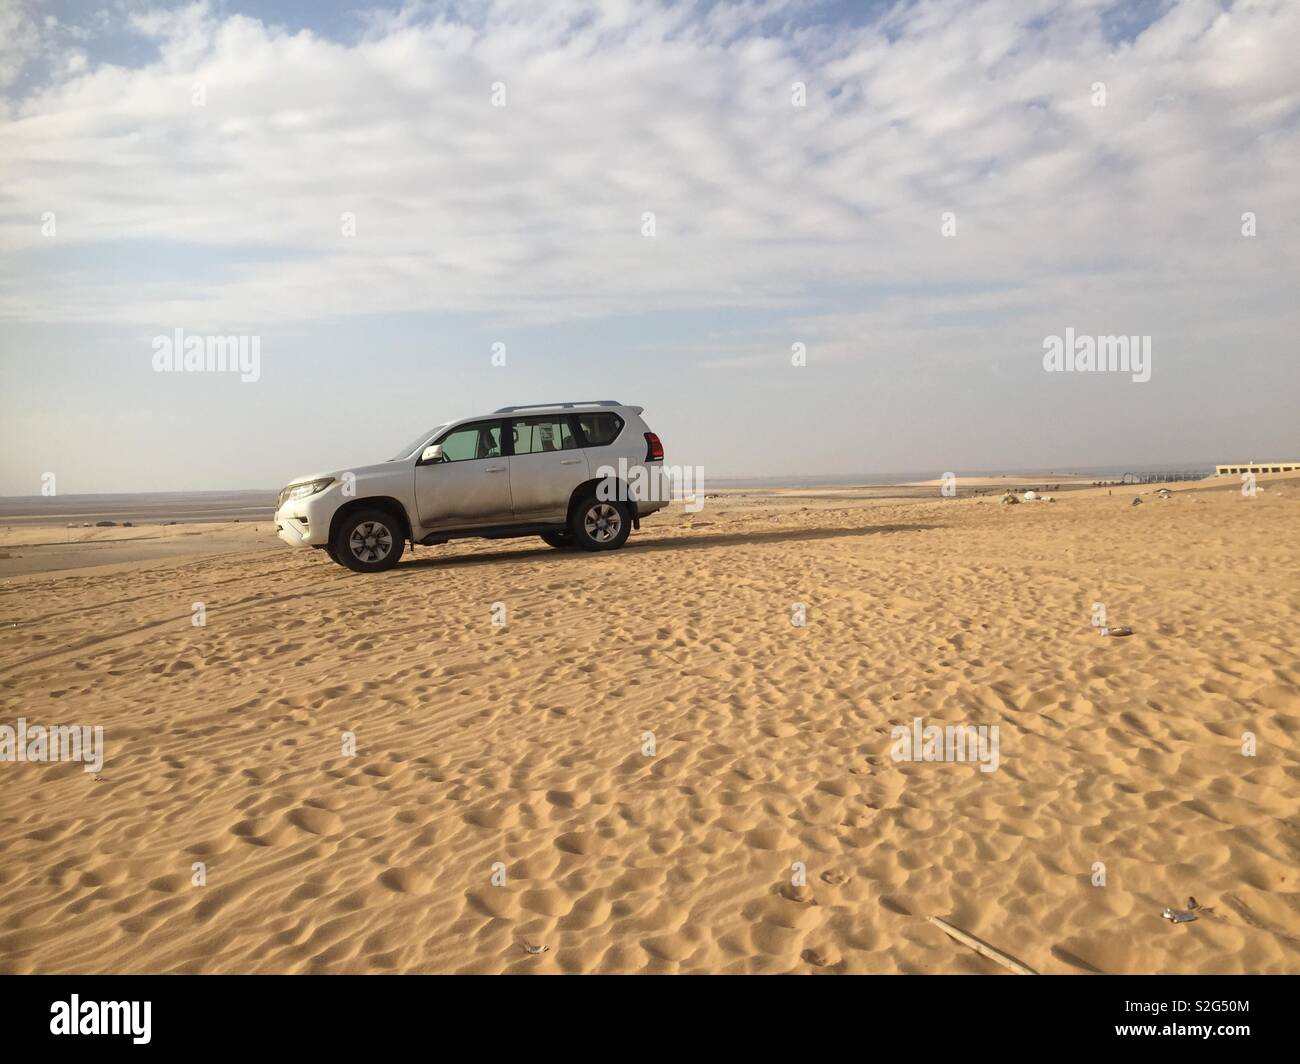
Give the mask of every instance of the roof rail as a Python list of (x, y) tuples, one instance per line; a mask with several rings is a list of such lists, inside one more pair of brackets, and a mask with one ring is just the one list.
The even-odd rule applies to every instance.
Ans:
[(581, 406), (620, 407), (625, 405), (615, 400), (595, 400), (593, 401), (578, 401), (537, 404), (527, 404), (502, 407), (494, 412), (499, 413), (509, 413), (522, 410), (554, 408), (570, 409)]

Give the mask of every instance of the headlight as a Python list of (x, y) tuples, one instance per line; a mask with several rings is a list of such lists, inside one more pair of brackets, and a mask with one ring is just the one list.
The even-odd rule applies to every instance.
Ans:
[(280, 494), (279, 505), (292, 501), (296, 501), (310, 497), (323, 491), (334, 482), (334, 478), (322, 478), (312, 481), (288, 486)]

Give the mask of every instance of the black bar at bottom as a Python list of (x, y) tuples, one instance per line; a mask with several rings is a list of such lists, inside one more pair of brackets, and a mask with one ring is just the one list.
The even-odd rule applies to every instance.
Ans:
[(1182, 1053), (1198, 1045), (1217, 1052), (1280, 1045), (1294, 1025), (1296, 976), (1111, 977), (883, 976), (829, 978), (660, 976), (567, 978), (378, 976), (11, 976), (2, 978), (5, 1054), (16, 1048), (138, 1051), (280, 1049), (337, 1053), (399, 1045), (416, 1040), (437, 1052), (468, 1042), (488, 1053), (604, 1055), (621, 1047), (694, 1055), (712, 1045), (732, 1056), (750, 1043), (768, 1055), (784, 1046), (813, 1053), (819, 1044), (884, 1048), (880, 1037), (930, 1051), (941, 1048), (1042, 1052), (1049, 1044), (1075, 1052), (1093, 1047), (1165, 1045)]

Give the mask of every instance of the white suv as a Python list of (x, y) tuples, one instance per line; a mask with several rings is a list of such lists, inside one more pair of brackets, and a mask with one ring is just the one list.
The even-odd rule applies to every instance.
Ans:
[(428, 430), (388, 462), (297, 478), (280, 492), (275, 519), (280, 538), (290, 545), (325, 549), (333, 560), (357, 572), (379, 572), (396, 566), (407, 544), (434, 545), (459, 537), (501, 538), (538, 535), (554, 548), (577, 547), (593, 551), (620, 548), (644, 515), (667, 506), (666, 493), (630, 486), (627, 470), (636, 470), (639, 484), (661, 482), (663, 445), (641, 418), (642, 408), (607, 400), (506, 407), (487, 415), (467, 418)]

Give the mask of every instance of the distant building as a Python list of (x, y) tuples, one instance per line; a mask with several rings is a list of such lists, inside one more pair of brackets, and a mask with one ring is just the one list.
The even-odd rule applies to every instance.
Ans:
[(1300, 461), (1280, 462), (1234, 464), (1227, 464), (1215, 465), (1215, 476), (1249, 473), (1262, 474), (1300, 471)]

